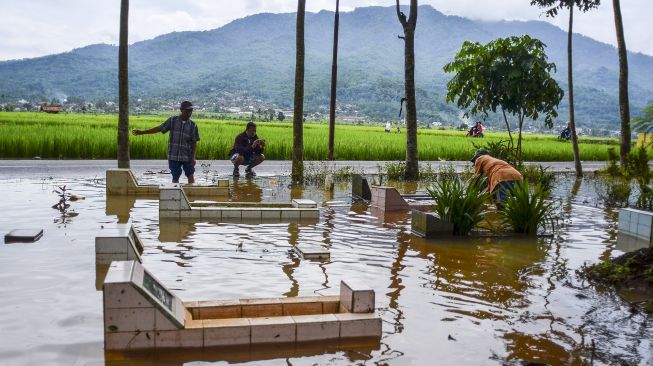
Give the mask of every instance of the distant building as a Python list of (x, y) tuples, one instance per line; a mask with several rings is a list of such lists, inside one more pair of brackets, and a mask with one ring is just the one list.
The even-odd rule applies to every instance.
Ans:
[(63, 106), (45, 106), (41, 107), (41, 109), (42, 112), (51, 113), (58, 113), (64, 110)]

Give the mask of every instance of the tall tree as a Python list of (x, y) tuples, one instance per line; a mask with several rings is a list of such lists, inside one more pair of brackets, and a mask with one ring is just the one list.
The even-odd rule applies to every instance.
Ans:
[(294, 102), (293, 130), (292, 170), (291, 175), (293, 183), (302, 183), (304, 170), (303, 159), (304, 148), (303, 145), (303, 119), (304, 85), (304, 55), (305, 51), (304, 36), (304, 30), (305, 8), (306, 0), (298, 0), (296, 28), (296, 60), (295, 79)]
[(526, 118), (535, 120), (542, 116), (546, 125), (551, 127), (553, 119), (557, 117), (557, 107), (563, 96), (563, 92), (550, 74), (556, 70), (555, 64), (549, 62), (544, 50), (545, 46), (542, 42), (529, 36), (500, 38), (485, 45), (479, 43), (466, 41), (451, 63), (444, 66), (445, 72), (456, 72), (454, 76), (447, 84), (447, 102), (455, 101), (458, 106), (468, 110), (472, 115), (480, 114), (487, 115), (489, 111), (496, 112), (500, 108), (508, 127), (507, 114), (517, 116), (519, 132), (517, 147), (517, 161), (521, 164), (522, 136), (523, 125)]
[(581, 12), (586, 12), (600, 5), (600, 0), (531, 0), (531, 5), (535, 5), (542, 8), (546, 8), (546, 15), (550, 17), (555, 17), (558, 13), (558, 11), (566, 8), (569, 12), (568, 35), (568, 85), (569, 107), (569, 121), (572, 134), (572, 143), (576, 174), (577, 178), (582, 176), (582, 168), (581, 164), (576, 130), (574, 106), (573, 75), (572, 39), (573, 33), (573, 23), (574, 7), (577, 7)]
[(405, 180), (417, 180), (419, 176), (418, 151), (417, 142), (417, 119), (415, 89), (415, 66), (414, 45), (415, 31), (418, 13), (418, 0), (410, 0), (410, 11), (408, 19), (400, 9), (399, 0), (396, 0), (396, 10), (398, 18), (403, 28), (404, 35), (399, 37), (404, 40), (405, 78), (406, 120), (406, 128), (407, 132), (406, 141), (406, 163)]
[(118, 142), (117, 156), (119, 168), (130, 168), (129, 139), (129, 102), (128, 69), (128, 24), (129, 0), (121, 0), (120, 22), (119, 41), (118, 75), (119, 83), (119, 108), (118, 131)]
[(330, 107), (329, 131), (328, 154), (328, 160), (334, 160), (334, 145), (335, 125), (337, 78), (337, 60), (338, 46), (339, 24), (339, 0), (336, 0), (336, 6), (334, 22), (334, 33), (333, 50), (332, 69), (331, 84)]
[(620, 158), (622, 166), (625, 166), (631, 147), (631, 134), (629, 106), (628, 83), (628, 69), (627, 50), (624, 35), (622, 17), (620, 7), (620, 0), (613, 0), (613, 7), (617, 40), (619, 60), (620, 69), (619, 76), (619, 99), (621, 126)]

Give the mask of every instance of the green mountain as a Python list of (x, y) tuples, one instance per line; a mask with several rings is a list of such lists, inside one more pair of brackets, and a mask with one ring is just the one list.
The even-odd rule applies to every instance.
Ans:
[[(273, 14), (263, 13), (236, 20), (218, 29), (194, 32), (175, 32), (130, 45), (130, 95), (136, 98), (158, 97), (175, 98), (189, 97), (210, 100), (226, 93), (251, 95), (284, 108), (291, 108), (294, 80), (295, 14)], [(338, 104), (377, 119), (396, 119), (400, 98), (403, 93), (403, 41), (397, 38), (401, 31), (394, 7), (365, 7), (341, 14), (339, 61)], [(421, 6), (416, 30), (416, 72), (418, 103), (418, 116), (421, 121), (457, 121), (461, 112), (455, 106), (444, 103), (445, 85), (450, 76), (443, 73), (442, 66), (450, 61), (464, 40), (487, 42), (499, 37), (527, 34), (545, 41), (550, 60), (558, 65), (557, 80), (566, 89), (566, 32), (548, 23), (539, 21), (511, 21), (491, 22), (475, 21), (455, 16), (446, 16), (429, 6)], [(0, 62), (0, 93), (4, 98), (53, 97), (64, 95), (82, 96), (88, 99), (113, 98), (117, 95), (117, 47), (97, 44), (60, 54), (31, 59)], [(618, 125), (618, 57), (615, 47), (575, 34), (574, 47), (577, 118), (581, 126), (609, 126), (613, 128)], [(331, 64), (333, 12), (322, 11), (306, 14), (306, 111), (328, 111)], [(629, 53), (631, 110), (634, 114), (653, 100), (653, 57), (637, 53)], [(566, 120), (567, 106), (565, 101), (560, 107), (561, 120)]]

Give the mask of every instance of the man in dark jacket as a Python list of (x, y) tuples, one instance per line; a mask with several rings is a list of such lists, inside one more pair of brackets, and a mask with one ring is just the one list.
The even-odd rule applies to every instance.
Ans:
[(246, 127), (245, 131), (236, 136), (233, 148), (229, 153), (231, 162), (234, 164), (233, 176), (236, 177), (240, 176), (239, 169), (239, 165), (248, 165), (245, 170), (246, 176), (251, 177), (256, 176), (256, 173), (251, 169), (254, 167), (262, 163), (265, 159), (263, 152), (265, 145), (265, 140), (259, 139), (256, 133), (256, 124), (253, 122), (249, 122)]

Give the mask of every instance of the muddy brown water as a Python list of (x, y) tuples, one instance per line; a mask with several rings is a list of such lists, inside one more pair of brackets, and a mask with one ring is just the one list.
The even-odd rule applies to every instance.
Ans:
[[(44, 238), (33, 244), (0, 244), (0, 365), (175, 365), (239, 363), (274, 365), (352, 364), (401, 365), (520, 365), (530, 361), (558, 365), (653, 365), (653, 318), (633, 310), (630, 305), (609, 291), (599, 291), (582, 282), (574, 271), (583, 265), (623, 253), (616, 241), (616, 212), (603, 206), (598, 196), (601, 186), (589, 178), (576, 185), (570, 177), (559, 177), (554, 194), (560, 205), (561, 227), (553, 239), (495, 239), (423, 240), (411, 235), (409, 215), (373, 216), (365, 203), (352, 203), (349, 184), (338, 184), (333, 194), (315, 186), (290, 190), (287, 178), (265, 175), (252, 180), (240, 179), (232, 188), (234, 201), (286, 202), (293, 196), (319, 201), (321, 216), (318, 224), (246, 224), (158, 222), (158, 201), (150, 199), (105, 199), (103, 169), (90, 167), (78, 174), (33, 171), (27, 179), (16, 178), (9, 169), (0, 171), (3, 195), (0, 205), (0, 234), (15, 228), (36, 227), (45, 229)], [(239, 349), (120, 354), (103, 352), (102, 295), (96, 288), (94, 238), (104, 227), (131, 219), (145, 244), (143, 264), (183, 300), (337, 294), (341, 279), (356, 278), (369, 284), (376, 290), (377, 312), (384, 320), (381, 343), (321, 344), (292, 347), (263, 347)], [(289, 254), (290, 247), (302, 242), (322, 243), (331, 249), (331, 262), (320, 263), (301, 260)], [(86, 198), (70, 204), (76, 216), (67, 217), (50, 207), (59, 200), (52, 189), (63, 184), (73, 193)], [(136, 172), (142, 182), (166, 182), (168, 176)], [(400, 186), (401, 191), (412, 192), (422, 187)], [(211, 180), (211, 174), (204, 174), (202, 181)]]

